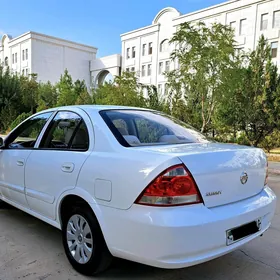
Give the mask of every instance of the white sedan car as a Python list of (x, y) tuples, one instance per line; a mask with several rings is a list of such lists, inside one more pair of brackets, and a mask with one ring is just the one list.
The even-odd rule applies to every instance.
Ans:
[(264, 152), (260, 149), (235, 145), (214, 143), (187, 125), (171, 117), (155, 111), (136, 108), (108, 106), (65, 106), (48, 110), (33, 115), (13, 130), (4, 140), (0, 139), (0, 199), (62, 230), (64, 248), (69, 261), (77, 271), (87, 275), (91, 275), (106, 269), (114, 256), (157, 267), (173, 269), (187, 267), (207, 261), (230, 252), (261, 235), (269, 228), (276, 206), (276, 196), (267, 184), (267, 161)]

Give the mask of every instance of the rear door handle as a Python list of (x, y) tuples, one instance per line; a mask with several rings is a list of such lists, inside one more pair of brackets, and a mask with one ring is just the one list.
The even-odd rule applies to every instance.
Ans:
[(61, 170), (64, 172), (70, 173), (73, 172), (74, 168), (75, 167), (73, 163), (65, 163), (61, 166)]
[(24, 166), (24, 160), (23, 159), (19, 159), (18, 161), (17, 159), (17, 165), (20, 166)]

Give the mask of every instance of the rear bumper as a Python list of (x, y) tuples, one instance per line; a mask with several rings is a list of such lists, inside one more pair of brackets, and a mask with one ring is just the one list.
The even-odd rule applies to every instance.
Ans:
[[(98, 217), (109, 249), (114, 256), (162, 268), (180, 268), (195, 265), (215, 258), (228, 253), (234, 250), (257, 237), (269, 228), (276, 208), (276, 196), (270, 188), (266, 187), (261, 193), (248, 199), (227, 205), (216, 207), (209, 209), (202, 205), (198, 205), (166, 208), (162, 208), (134, 205), (128, 210), (119, 210), (106, 207), (101, 207), (100, 212), (102, 216)], [(226, 241), (226, 230), (234, 228), (253, 221), (262, 218), (262, 225), (260, 231), (231, 245), (227, 246)]]

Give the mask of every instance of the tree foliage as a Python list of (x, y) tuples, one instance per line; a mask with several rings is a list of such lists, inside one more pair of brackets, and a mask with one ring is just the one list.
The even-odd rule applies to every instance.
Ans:
[(214, 23), (210, 28), (201, 22), (194, 24), (188, 22), (182, 24), (171, 40), (170, 43), (175, 45), (175, 49), (170, 57), (181, 66), (180, 67), (166, 74), (168, 80), (172, 103), (173, 113), (176, 117), (184, 113), (189, 115), (183, 118), (200, 127), (202, 132), (206, 132), (209, 128), (211, 124), (214, 112), (221, 94), (221, 88), (230, 70), (236, 68), (236, 53), (234, 49), (234, 34), (230, 28), (221, 24)]

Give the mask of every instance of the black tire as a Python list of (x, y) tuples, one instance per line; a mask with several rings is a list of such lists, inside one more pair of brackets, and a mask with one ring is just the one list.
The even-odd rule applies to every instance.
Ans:
[[(67, 257), (69, 261), (75, 270), (82, 274), (89, 276), (99, 273), (105, 270), (109, 267), (111, 263), (113, 258), (108, 249), (101, 230), (98, 222), (93, 212), (88, 206), (84, 205), (77, 205), (72, 208), (63, 218), (62, 233), (62, 237), (64, 249)], [(92, 255), (86, 263), (82, 264), (74, 259), (68, 246), (67, 239), (67, 225), (70, 219), (74, 215), (80, 215), (85, 219), (89, 226), (91, 230), (93, 242), (93, 248)]]

